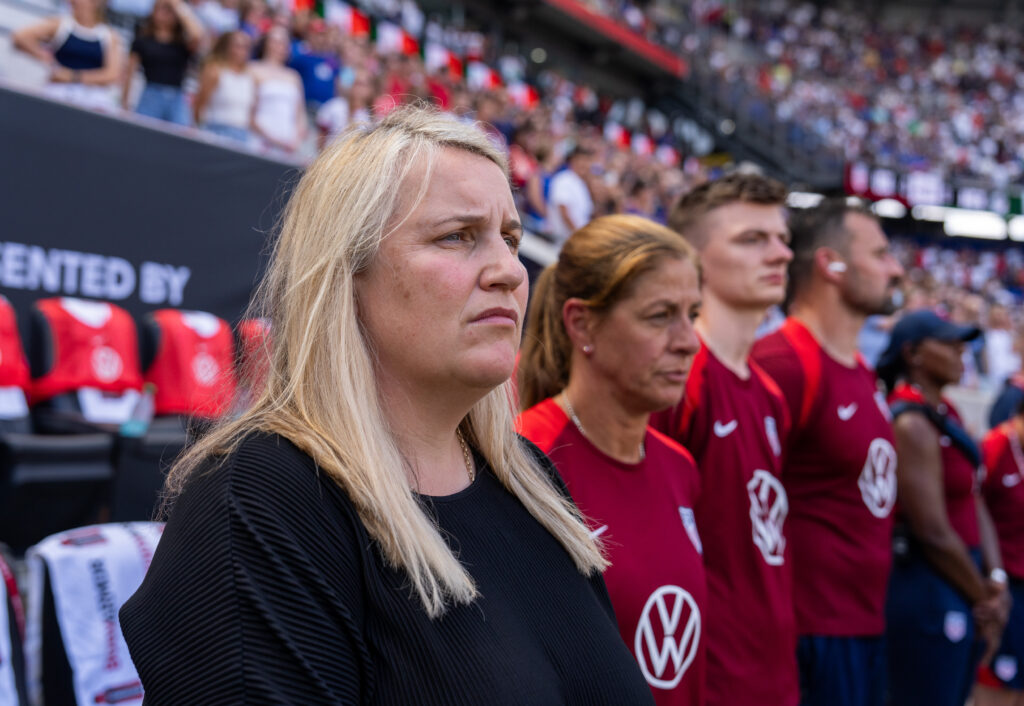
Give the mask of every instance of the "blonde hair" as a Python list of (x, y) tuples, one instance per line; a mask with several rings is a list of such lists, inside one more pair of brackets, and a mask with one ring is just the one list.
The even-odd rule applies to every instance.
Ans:
[[(236, 419), (223, 422), (184, 455), (168, 475), (167, 490), (170, 500), (181, 492), (190, 475), (212, 457), (222, 457), (234, 449), (254, 429), (283, 435), (308, 454), (347, 494), (388, 563), (407, 572), (412, 586), (430, 617), (442, 615), (449, 602), (470, 603), (478, 594), (474, 581), (450, 549), (409, 484), (405, 461), (386, 423), (378, 393), (373, 353), (358, 318), (354, 278), (372, 262), (397, 210), (403, 206), (402, 187), (417, 189), (415, 203), (423, 197), (439, 151), (449, 147), (486, 157), (508, 174), (505, 158), (479, 129), (430, 109), (413, 107), (395, 110), (375, 127), (357, 127), (331, 145), (306, 171), (288, 202), (271, 264), (255, 296), (250, 316), (266, 316), (271, 322), (270, 364), (252, 405)], [(496, 477), (563, 546), (581, 573), (588, 574), (608, 566), (574, 506), (555, 487), (549, 475), (514, 432), (513, 386), (508, 380), (473, 406), (459, 428), (486, 460)], [(427, 169), (419, 184), (407, 184), (407, 177), (422, 163)]]
[(572, 344), (564, 327), (562, 312), (568, 298), (581, 298), (589, 308), (602, 314), (630, 295), (638, 279), (669, 259), (686, 260), (699, 270), (698, 257), (693, 247), (675, 232), (653, 221), (634, 215), (612, 215), (597, 218), (572, 234), (562, 247), (558, 260), (544, 269), (534, 286), (532, 303), (518, 369), (520, 405), (524, 410), (556, 394), (566, 387), (569, 380)]

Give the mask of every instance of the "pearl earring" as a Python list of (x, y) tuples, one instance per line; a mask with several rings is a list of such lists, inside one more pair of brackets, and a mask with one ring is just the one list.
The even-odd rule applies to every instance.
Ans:
[(593, 352), (594, 348), (592, 344), (587, 344), (582, 347), (583, 354), (589, 355)]

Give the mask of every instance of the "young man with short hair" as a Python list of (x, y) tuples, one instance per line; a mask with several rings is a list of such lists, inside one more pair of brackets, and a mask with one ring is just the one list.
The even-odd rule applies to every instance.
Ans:
[(869, 315), (892, 313), (892, 296), (903, 273), (876, 218), (868, 211), (843, 199), (830, 199), (811, 209), (795, 213), (789, 222), (794, 258), (789, 267), (790, 314), (780, 329), (754, 344), (753, 359), (775, 379), (786, 398), (793, 426), (788, 440), (782, 478), (790, 503), (787, 537), (791, 548), (802, 706), (882, 706), (885, 696), (884, 612), (891, 561), (892, 510), (896, 499), (896, 458), (889, 412), (874, 375), (857, 353), (857, 336)]
[(780, 183), (757, 175), (735, 174), (698, 187), (678, 201), (668, 223), (699, 250), (702, 270), (702, 309), (696, 325), (702, 344), (691, 369), (683, 401), (675, 409), (657, 416), (653, 424), (683, 443), (693, 454), (701, 474), (701, 494), (695, 510), (707, 574), (708, 598), (704, 624), (707, 649), (707, 706), (794, 706), (799, 698), (795, 651), (796, 647), (786, 522), (788, 499), (780, 481), (781, 457), (789, 425), (786, 401), (770, 377), (748, 358), (759, 326), (770, 306), (781, 303), (785, 295), (787, 266), (792, 256), (784, 209), (786, 190)]
[(551, 180), (548, 199), (548, 211), (547, 230), (559, 246), (576, 230), (587, 224), (591, 220), (594, 210), (593, 198), (586, 180), (594, 160), (593, 152), (585, 146), (576, 146), (567, 158), (565, 169), (557, 173)]

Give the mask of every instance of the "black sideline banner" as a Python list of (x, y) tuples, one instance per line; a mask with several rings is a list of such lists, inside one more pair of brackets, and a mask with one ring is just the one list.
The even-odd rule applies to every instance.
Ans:
[(40, 298), (65, 295), (112, 301), (137, 316), (164, 307), (205, 310), (234, 323), (240, 318), (267, 257), (269, 238), (298, 171), (286, 165), (138, 123), (87, 112), (0, 87), (0, 291), (12, 301), (23, 322), (30, 303)]

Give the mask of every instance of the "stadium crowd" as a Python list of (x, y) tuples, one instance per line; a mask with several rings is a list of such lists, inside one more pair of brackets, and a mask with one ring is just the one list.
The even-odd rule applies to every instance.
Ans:
[[(125, 63), (118, 32), (102, 21), (99, 0), (74, 0), (70, 16), (50, 19), (16, 32), (14, 45), (51, 66), (49, 92), (93, 108), (112, 109), (115, 92), (123, 108), (151, 117), (200, 128), (257, 151), (305, 162), (350, 124), (381, 118), (399, 105), (426, 101), (463, 118), (490, 126), (493, 139), (508, 151), (520, 205), (531, 229), (568, 237), (555, 204), (567, 186), (551, 185), (572, 151), (587, 157), (583, 173), (592, 201), (586, 217), (624, 211), (664, 220), (669, 204), (706, 174), (701, 164), (685, 154), (661, 113), (647, 110), (640, 101), (613, 101), (551, 69), (542, 70), (531, 84), (525, 81), (525, 59), (489, 46), (483, 33), (457, 30), (426, 19), (414, 3), (379, 3), (374, 18), (340, 2), (322, 8), (326, 20), (307, 8), (274, 8), (259, 0), (238, 5), (226, 0), (208, 0), (192, 5), (182, 0), (157, 0), (146, 18), (118, 15), (119, 24), (135, 25)], [(423, 28), (415, 39), (405, 27)]]
[(696, 67), (706, 67), (726, 86), (738, 88), (744, 107), (797, 125), (789, 133), (799, 141), (802, 130), (811, 133), (848, 161), (862, 161), (895, 169), (936, 171), (946, 176), (972, 177), (997, 186), (1020, 183), (1024, 177), (1024, 86), (1021, 82), (1024, 39), (1017, 25), (995, 21), (971, 27), (952, 22), (941, 24), (919, 18), (893, 21), (885, 27), (864, 9), (821, 6), (797, 0), (735, 4), (709, 0), (677, 5), (665, 2), (640, 4), (628, 1), (594, 0), (585, 3), (595, 11), (618, 20), (651, 41), (680, 52)]
[[(965, 369), (961, 384), (966, 387), (996, 392), (1019, 368), (1021, 363), (1019, 336), (1024, 335), (1024, 320), (1019, 307), (1024, 289), (1024, 265), (1020, 251), (1012, 248), (1001, 251), (945, 248), (935, 245), (920, 245), (909, 239), (894, 239), (891, 248), (906, 272), (899, 296), (902, 309), (908, 310), (931, 309), (960, 323), (980, 326), (984, 333), (965, 352)], [(861, 337), (862, 353), (874, 364), (888, 340), (889, 328), (896, 319), (870, 319)]]

